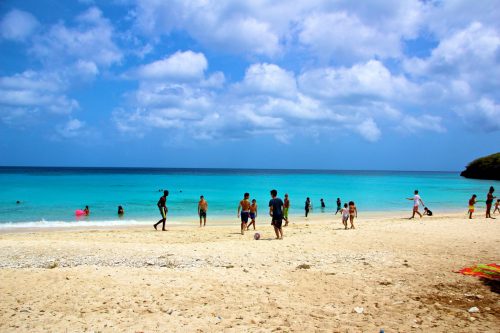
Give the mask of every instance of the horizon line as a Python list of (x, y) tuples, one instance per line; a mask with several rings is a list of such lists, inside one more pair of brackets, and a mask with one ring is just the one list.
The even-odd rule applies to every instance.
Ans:
[(165, 167), (143, 166), (31, 166), (9, 165), (0, 165), (0, 169), (13, 168), (26, 168), (51, 169), (49, 168), (58, 169), (56, 168), (63, 169), (140, 169), (163, 170), (230, 170), (253, 171), (327, 171), (345, 172), (354, 171), (366, 171), (389, 172), (428, 172), (459, 173), (462, 171), (454, 170), (402, 170), (380, 169), (324, 169), (302, 168), (255, 168), (233, 167)]

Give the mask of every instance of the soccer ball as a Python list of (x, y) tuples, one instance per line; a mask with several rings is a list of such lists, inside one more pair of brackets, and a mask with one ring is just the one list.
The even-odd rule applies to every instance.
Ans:
[(255, 233), (254, 235), (254, 239), (257, 240), (259, 240), (261, 235), (259, 233)]

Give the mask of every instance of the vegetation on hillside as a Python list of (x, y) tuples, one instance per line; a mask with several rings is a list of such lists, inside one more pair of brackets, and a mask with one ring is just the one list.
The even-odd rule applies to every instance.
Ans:
[(468, 178), (482, 179), (495, 180), (500, 180), (500, 153), (496, 153), (491, 155), (479, 158), (471, 162), (461, 174), (461, 176)]

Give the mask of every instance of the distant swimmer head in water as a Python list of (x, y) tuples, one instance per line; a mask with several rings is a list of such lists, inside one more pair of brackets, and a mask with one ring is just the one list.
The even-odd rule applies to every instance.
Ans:
[(22, 202), (18, 200), (17, 199), (16, 204), (20, 204)]

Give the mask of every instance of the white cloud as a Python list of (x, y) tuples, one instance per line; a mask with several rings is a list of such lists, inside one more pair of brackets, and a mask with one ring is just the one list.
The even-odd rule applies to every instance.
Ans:
[(220, 49), (225, 49), (227, 53), (239, 52), (249, 52), (253, 54), (273, 56), (280, 51), (279, 38), (276, 32), (272, 30), (269, 23), (257, 17), (245, 13), (243, 7), (222, 1), (192, 1), (188, 2), (179, 0), (167, 2), (154, 0), (137, 1), (137, 6), (135, 10), (136, 24), (139, 30), (153, 37), (163, 34), (167, 35), (176, 30), (182, 30), (186, 31), (199, 42), (208, 47)]
[(399, 56), (401, 52), (401, 38), (410, 38), (416, 35), (421, 23), (425, 6), (422, 2), (417, 0), (401, 1), (365, 2), (314, 0), (297, 0), (291, 6), (288, 2), (264, 1), (238, 1), (200, 0), (186, 1), (176, 0), (167, 2), (156, 0), (137, 0), (132, 16), (138, 29), (152, 38), (170, 34), (174, 31), (185, 31), (193, 38), (206, 47), (213, 48), (229, 53), (275, 57), (293, 49), (298, 40), (315, 51), (316, 55), (325, 58), (342, 56), (350, 64), (354, 58), (366, 60), (375, 55), (385, 57)]
[(123, 58), (123, 54), (114, 41), (114, 29), (110, 21), (102, 16), (102, 12), (97, 7), (92, 7), (77, 17), (76, 21), (78, 24), (74, 27), (69, 27), (60, 22), (49, 29), (47, 33), (37, 37), (34, 42), (31, 52), (46, 64), (56, 64), (58, 67), (65, 64), (80, 61), (92, 62), (98, 66), (102, 66), (107, 67), (120, 62)]
[(374, 142), (378, 141), (381, 135), (381, 132), (376, 123), (372, 118), (368, 118), (360, 123), (359, 125), (354, 125), (354, 130), (358, 132), (361, 136), (365, 138), (367, 141)]
[(69, 114), (79, 107), (78, 102), (66, 96), (65, 92), (67, 87), (66, 83), (56, 74), (31, 71), (26, 71), (12, 76), (0, 77), (0, 113), (4, 121), (13, 117), (26, 117), (33, 116), (37, 114)]
[(208, 65), (206, 58), (202, 53), (197, 53), (190, 51), (183, 52), (179, 51), (163, 59), (141, 66), (137, 71), (138, 76), (142, 79), (162, 79), (185, 80), (192, 80), (199, 79), (203, 77)]
[(465, 124), (470, 128), (475, 131), (483, 130), (489, 132), (500, 130), (500, 104), (488, 98), (484, 97), (479, 100), (479, 101), (468, 104), (464, 106), (457, 106), (456, 111), (464, 120)]
[(285, 70), (274, 64), (260, 63), (262, 64), (254, 64), (247, 68), (243, 82), (235, 87), (246, 94), (252, 93), (253, 94), (264, 94), (268, 95), (289, 97), (290, 96), (296, 96), (297, 92), (297, 87), (294, 73)]
[(7, 13), (2, 19), (0, 23), (0, 33), (2, 38), (10, 40), (18, 41), (22, 41), (28, 38), (35, 32), (39, 25), (38, 20), (31, 14), (27, 12), (15, 9)]
[(440, 39), (446, 38), (457, 31), (465, 29), (473, 22), (479, 22), (484, 25), (498, 30), (500, 27), (500, 22), (499, 18), (500, 12), (498, 2), (489, 0), (476, 2), (465, 0), (456, 0), (452, 1), (432, 1), (424, 13), (426, 27)]
[(484, 25), (478, 22), (473, 22), (463, 29), (454, 31), (448, 36), (443, 38), (428, 58), (412, 58), (405, 61), (404, 66), (405, 70), (412, 75), (413, 79), (421, 82), (421, 99), (429, 101), (436, 105), (442, 105), (443, 109), (455, 111), (463, 120), (467, 127), (472, 127), (486, 131), (494, 131), (500, 129), (495, 120), (491, 118), (492, 112), (500, 99), (500, 34), (498, 30)]
[(75, 118), (69, 120), (63, 125), (58, 126), (57, 125), (56, 130), (57, 133), (60, 137), (68, 139), (73, 138), (80, 137), (85, 134), (85, 129), (86, 125), (85, 122), (79, 120)]
[(400, 56), (400, 36), (396, 34), (384, 34), (383, 32), (369, 26), (364, 25), (358, 18), (345, 12), (335, 12), (333, 13), (319, 13), (306, 17), (303, 22), (298, 37), (300, 42), (311, 49), (317, 56), (317, 57), (326, 61), (332, 58), (337, 61), (346, 62), (350, 62), (357, 59), (369, 59), (376, 56), (384, 58), (391, 56)]
[(446, 130), (442, 124), (442, 118), (437, 116), (433, 116), (424, 114), (417, 117), (409, 115), (404, 116), (400, 122), (397, 128), (406, 133), (414, 133), (424, 131), (429, 131), (433, 132), (442, 133), (446, 132)]
[(394, 76), (380, 61), (370, 60), (369, 62), (354, 65), (349, 68), (342, 67), (338, 68), (330, 67), (316, 69), (304, 72), (299, 78), (299, 84), (302, 90), (306, 91), (310, 94), (322, 98), (359, 98), (368, 97), (372, 99), (383, 98), (388, 99), (409, 98), (415, 93), (416, 87), (412, 84), (403, 76)]

